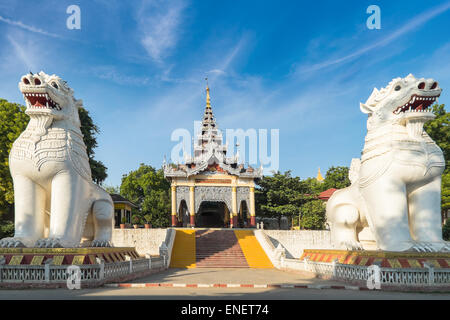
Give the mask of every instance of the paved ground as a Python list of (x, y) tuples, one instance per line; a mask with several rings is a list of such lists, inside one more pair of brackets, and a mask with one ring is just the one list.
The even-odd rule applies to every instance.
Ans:
[(89, 299), (102, 300), (100, 299), (151, 300), (183, 300), (188, 299), (231, 300), (306, 300), (312, 299), (317, 300), (339, 299), (348, 300), (346, 299), (389, 300), (415, 299), (422, 300), (450, 300), (450, 294), (426, 293), (405, 293), (374, 291), (362, 291), (327, 289), (266, 289), (226, 288), (167, 288), (160, 287), (156, 288), (104, 288), (75, 290), (61, 289), (8, 290), (0, 290), (0, 300), (17, 299), (46, 299), (55, 300), (62, 299), (66, 300)]
[(342, 285), (341, 282), (323, 280), (315, 278), (311, 273), (303, 272), (287, 272), (274, 269), (261, 269), (239, 268), (201, 268), (185, 269), (171, 268), (162, 272), (132, 281), (132, 283), (174, 283), (197, 284), (218, 284), (216, 283), (228, 284), (316, 284)]
[[(118, 299), (141, 300), (145, 299), (158, 300), (210, 299), (215, 300), (262, 300), (271, 299), (275, 300), (342, 299), (383, 299), (387, 300), (408, 299), (432, 300), (439, 299), (450, 300), (450, 293), (414, 293), (388, 292), (375, 290), (371, 291), (365, 291), (338, 289), (264, 288), (198, 288), (158, 287), (136, 288), (119, 288), (101, 287), (103, 288), (77, 290), (59, 289), (6, 290), (0, 290), (0, 300), (17, 299), (47, 299), (54, 300), (63, 299), (67, 300), (88, 299)], [(342, 285), (342, 282), (330, 281), (315, 278), (309, 273), (300, 273), (286, 272), (274, 269), (197, 269), (171, 269), (139, 279), (132, 281), (136, 283), (226, 283), (259, 284)]]

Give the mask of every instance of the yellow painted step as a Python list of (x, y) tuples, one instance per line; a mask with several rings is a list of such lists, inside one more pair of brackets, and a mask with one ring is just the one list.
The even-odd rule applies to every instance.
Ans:
[(196, 268), (196, 245), (195, 230), (176, 230), (175, 240), (172, 251), (171, 257), (170, 268)]
[(254, 235), (253, 230), (234, 230), (237, 239), (246, 259), (248, 264), (250, 268), (273, 268), (273, 266), (263, 249)]

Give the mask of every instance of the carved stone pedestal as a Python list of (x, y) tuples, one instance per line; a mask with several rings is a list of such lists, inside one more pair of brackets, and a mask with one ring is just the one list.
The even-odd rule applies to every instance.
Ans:
[(361, 251), (333, 250), (313, 249), (305, 249), (300, 259), (302, 260), (306, 258), (310, 261), (319, 262), (325, 262), (332, 263), (335, 259), (341, 264), (357, 265), (362, 266), (369, 266), (375, 264), (385, 268), (424, 268), (424, 262), (437, 268), (450, 268), (450, 253), (430, 253), (408, 252), (393, 252), (371, 251), (367, 250)]
[(78, 265), (97, 264), (96, 258), (102, 259), (106, 263), (126, 261), (126, 256), (129, 256), (132, 260), (140, 258), (134, 247), (100, 248), (89, 247), (87, 248), (0, 248), (0, 261), (4, 265), (44, 265), (48, 259), (52, 259), (51, 265)]

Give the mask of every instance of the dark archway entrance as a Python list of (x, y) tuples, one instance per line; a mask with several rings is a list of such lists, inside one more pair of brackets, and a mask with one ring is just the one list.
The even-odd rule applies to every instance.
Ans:
[(185, 200), (181, 200), (178, 215), (178, 219), (179, 225), (184, 226), (182, 227), (187, 227), (187, 226), (190, 222), (190, 217), (187, 205)]
[(240, 228), (244, 228), (248, 227), (249, 223), (249, 217), (247, 204), (245, 200), (242, 200), (239, 207), (238, 222), (238, 227)]
[(196, 227), (213, 228), (223, 228), (227, 219), (228, 210), (224, 202), (207, 201), (203, 201), (200, 206), (200, 207), (196, 216)]

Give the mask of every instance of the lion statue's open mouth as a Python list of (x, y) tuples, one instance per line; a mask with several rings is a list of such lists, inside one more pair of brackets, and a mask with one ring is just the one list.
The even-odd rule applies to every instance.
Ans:
[(402, 106), (400, 106), (392, 112), (395, 114), (397, 114), (409, 112), (429, 112), (431, 111), (427, 108), (430, 106), (435, 102), (440, 95), (440, 94), (433, 96), (422, 96), (415, 94), (414, 94), (408, 102)]
[(30, 107), (42, 109), (43, 108), (61, 110), (61, 108), (59, 104), (52, 100), (50, 96), (46, 93), (32, 92), (23, 93), (26, 100), (30, 103)]

